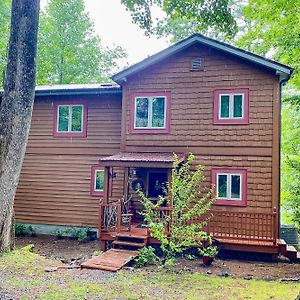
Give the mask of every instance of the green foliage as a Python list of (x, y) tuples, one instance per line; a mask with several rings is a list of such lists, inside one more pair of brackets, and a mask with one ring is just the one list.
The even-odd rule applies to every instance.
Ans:
[(15, 224), (15, 235), (18, 236), (36, 236), (36, 232), (35, 231), (31, 225), (27, 225), (19, 223)]
[[(90, 19), (89, 15), (84, 11), (84, 4), (83, 0), (72, 0), (66, 1), (54, 0), (50, 0), (45, 12), (40, 13), (38, 44), (37, 63), (37, 84), (56, 84), (79, 83), (91, 83), (106, 82), (110, 80), (109, 76), (113, 74), (117, 69), (117, 63), (120, 58), (126, 57), (124, 50), (118, 46), (111, 48), (102, 46), (100, 38), (95, 33), (93, 24)], [(2, 85), (2, 80), (6, 63), (6, 56), (10, 24), (10, 18), (11, 0), (0, 0), (0, 28), (1, 32), (0, 39), (0, 88)]]
[[(146, 0), (142, 1), (138, 0), (121, 0), (121, 3), (125, 5), (130, 12), (133, 20), (140, 28), (144, 29), (146, 34), (148, 35), (156, 32), (162, 35), (176, 34), (176, 37), (184, 37), (188, 34), (196, 32), (207, 33), (221, 33), (228, 37), (234, 36), (237, 30), (237, 24), (232, 14), (233, 4), (236, 1), (228, 0), (214, 0), (192, 1), (170, 0)], [(167, 16), (157, 21), (153, 19), (152, 12), (153, 6), (160, 7)]]
[(298, 106), (291, 104), (284, 104), (282, 112), (282, 136), (281, 175), (281, 199), (283, 211), (283, 219), (285, 223), (293, 222), (296, 226), (300, 227), (300, 115)]
[(207, 246), (209, 247), (198, 248), (198, 250), (200, 254), (200, 255), (205, 256), (211, 257), (213, 258), (218, 254), (218, 250), (217, 246)]
[(0, 87), (3, 87), (3, 81), (5, 69), (6, 68), (7, 52), (8, 43), (10, 26), (11, 4), (11, 0), (1, 0), (0, 3), (0, 27), (1, 31), (0, 38)]
[(300, 29), (299, 14), (300, 0), (292, 0), (294, 1), (284, 0), (271, 1), (267, 0), (249, 0), (248, 5), (244, 8), (243, 13), (245, 20), (246, 27), (244, 29), (244, 33), (238, 43), (241, 46), (262, 55), (270, 54), (272, 53), (273, 58), (279, 62), (288, 64), (292, 66), (296, 69), (292, 83), (299, 88), (299, 74), (300, 66), (299, 62), (300, 58), (300, 35), (299, 33)]
[(159, 257), (155, 254), (155, 250), (153, 247), (149, 246), (147, 247), (145, 247), (140, 250), (139, 253), (138, 257), (134, 260), (136, 266), (138, 267), (142, 267), (146, 265), (157, 264), (159, 261)]
[(37, 79), (38, 84), (55, 84), (78, 83), (91, 83), (108, 81), (112, 71), (117, 65), (116, 61), (125, 56), (124, 50), (117, 46), (113, 49), (108, 49), (101, 46), (100, 38), (94, 33), (94, 26), (90, 19), (88, 14), (84, 10), (84, 4), (83, 0), (72, 0), (66, 1), (54, 0), (50, 0), (45, 12), (41, 12), (38, 46)]
[[(172, 171), (172, 181), (166, 184), (165, 192), (165, 196), (160, 196), (156, 203), (146, 197), (142, 190), (138, 190), (137, 192), (144, 207), (142, 214), (149, 227), (152, 236), (161, 242), (161, 247), (165, 255), (165, 260), (173, 258), (178, 254), (191, 247), (201, 245), (201, 240), (207, 237), (206, 233), (201, 230), (206, 223), (206, 217), (204, 216), (209, 210), (215, 199), (212, 195), (212, 187), (208, 191), (204, 191), (203, 184), (204, 179), (202, 166), (197, 166), (192, 169), (192, 165), (195, 159), (194, 155), (190, 154), (185, 162), (179, 167), (179, 162), (178, 158), (175, 154)], [(165, 203), (172, 208), (171, 213), (162, 215), (160, 207)], [(170, 229), (168, 233), (166, 227)]]
[(81, 228), (72, 228), (64, 230), (57, 230), (56, 233), (55, 233), (58, 238), (62, 238), (64, 236), (70, 236), (75, 239), (81, 242), (84, 241), (88, 240), (88, 235), (90, 231), (90, 227), (83, 227)]

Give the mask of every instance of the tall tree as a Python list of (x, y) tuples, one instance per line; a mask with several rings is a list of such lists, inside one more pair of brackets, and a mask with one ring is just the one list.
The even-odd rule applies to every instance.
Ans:
[(241, 46), (262, 55), (268, 54), (278, 61), (284, 63), (292, 65), (295, 69), (293, 80), (289, 82), (293, 84), (300, 90), (300, 62), (300, 15), (299, 10), (300, 4), (300, 0), (278, 0), (274, 1), (264, 0), (249, 0), (248, 5), (244, 8), (243, 13), (247, 25), (245, 28), (245, 32), (240, 39), (238, 43)]
[(0, 252), (10, 249), (13, 242), (14, 230), (13, 221), (14, 217), (13, 208), (14, 200), (26, 147), (30, 126), (34, 99), (35, 77), (35, 62), (37, 43), (38, 20), (39, 14), (39, 0), (12, 0), (12, 7), (11, 27), (9, 43), (7, 64), (4, 85), (4, 91), (0, 108), (0, 216)]
[(281, 192), (281, 196), (283, 211), (283, 221), (288, 223), (293, 222), (300, 228), (300, 105), (290, 101), (285, 101), (283, 106), (282, 115), (282, 149), (281, 172), (282, 176), (281, 185), (282, 187)]
[[(148, 34), (158, 33), (160, 35), (169, 35), (173, 36), (173, 40), (178, 40), (192, 33), (197, 32), (203, 33), (212, 36), (216, 37), (221, 35), (225, 38), (232, 37), (237, 33), (237, 23), (233, 16), (233, 11), (236, 6), (235, 0), (191, 0), (187, 1), (177, 0), (121, 0), (121, 1), (131, 13), (133, 21), (141, 27)], [(157, 6), (162, 9), (166, 16), (167, 17), (156, 20), (152, 13), (153, 6)]]
[(41, 13), (40, 24), (38, 50), (37, 75), (37, 80), (38, 84), (55, 84), (78, 83), (90, 83), (107, 81), (112, 72), (117, 65), (117, 60), (125, 56), (123, 49), (117, 46), (113, 49), (109, 49), (102, 47), (100, 39), (95, 33), (93, 24), (90, 19), (88, 14), (84, 11), (84, 4), (83, 0), (70, 0), (66, 1), (56, 0), (50, 0), (45, 12)]

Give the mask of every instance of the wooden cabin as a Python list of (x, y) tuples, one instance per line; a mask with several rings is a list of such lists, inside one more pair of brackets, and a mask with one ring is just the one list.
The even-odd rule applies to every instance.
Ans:
[[(280, 209), (279, 203), (280, 155), (280, 108), (281, 86), (291, 77), (292, 68), (198, 34), (194, 34), (166, 49), (120, 72), (112, 77), (114, 84), (90, 85), (70, 85), (37, 87), (30, 135), (15, 202), (17, 222), (52, 228), (59, 226), (87, 226), (98, 229), (98, 235), (103, 249), (108, 241), (120, 241), (128, 235), (146, 243), (153, 242), (138, 213), (142, 208), (134, 191), (138, 184), (148, 196), (154, 199), (161, 193), (161, 185), (171, 178), (172, 158), (174, 151), (183, 162), (189, 152), (196, 156), (196, 163), (205, 166), (206, 185), (216, 184), (217, 199), (212, 209), (213, 217), (206, 228), (226, 249), (278, 253)], [(170, 206), (162, 209), (162, 216), (171, 212)], [(126, 220), (129, 206), (131, 215)]]

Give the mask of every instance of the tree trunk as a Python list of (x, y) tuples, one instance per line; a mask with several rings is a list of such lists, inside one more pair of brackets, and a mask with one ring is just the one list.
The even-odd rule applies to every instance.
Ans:
[(31, 120), (34, 99), (35, 79), (35, 62), (37, 43), (38, 17), (39, 15), (39, 0), (12, 0), (12, 7), (11, 30), (9, 43), (7, 65), (4, 84), (4, 91), (0, 108), (0, 252), (8, 250), (12, 248), (14, 241), (14, 218), (13, 205), (27, 143)]

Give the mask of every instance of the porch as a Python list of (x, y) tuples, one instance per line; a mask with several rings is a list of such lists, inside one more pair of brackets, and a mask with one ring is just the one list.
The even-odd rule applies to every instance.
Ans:
[[(147, 197), (155, 200), (162, 191), (162, 185), (167, 181), (171, 182), (171, 172), (173, 164), (173, 153), (147, 153), (121, 152), (114, 155), (101, 159), (101, 162), (104, 166), (104, 194), (99, 206), (99, 239), (102, 250), (106, 249), (108, 243), (112, 243), (112, 246), (131, 246), (137, 248), (141, 248), (146, 245), (158, 243), (158, 241), (152, 238), (149, 231), (143, 223), (143, 218), (137, 213), (143, 209), (135, 192), (137, 187), (143, 190)], [(215, 240), (221, 244), (223, 249), (259, 252), (278, 253), (277, 241), (278, 235), (277, 220), (278, 216), (275, 208), (269, 212), (249, 212), (244, 209), (213, 207), (209, 212), (207, 225), (203, 229), (212, 236)], [(117, 202), (110, 201), (110, 196), (109, 192), (112, 187), (112, 180), (110, 180), (113, 175), (110, 170), (115, 167), (124, 167), (123, 197)], [(167, 204), (159, 208), (159, 214), (161, 218), (172, 215), (172, 207), (168, 207)], [(185, 154), (177, 154), (180, 164), (185, 158)], [(166, 230), (170, 230), (171, 224), (169, 224)], [(202, 220), (194, 220), (197, 222)]]
[[(269, 213), (256, 213), (237, 211), (232, 212), (228, 211), (222, 211), (212, 208), (209, 213), (209, 220), (203, 230), (210, 234), (220, 245), (225, 250), (231, 250), (255, 252), (260, 252), (277, 254), (279, 241), (277, 238), (277, 232), (275, 227), (277, 214), (275, 210)], [(126, 246), (136, 248), (141, 248), (149, 244), (159, 244), (159, 241), (152, 237), (147, 227), (141, 222), (131, 222), (132, 215), (122, 213), (122, 202), (110, 204), (106, 204), (101, 200), (99, 206), (99, 240), (101, 248), (104, 252), (108, 246)], [(161, 207), (159, 209), (161, 218), (165, 218), (172, 215), (172, 207)], [(168, 224), (167, 232), (171, 230), (171, 224)], [(201, 221), (200, 219), (194, 221)]]

